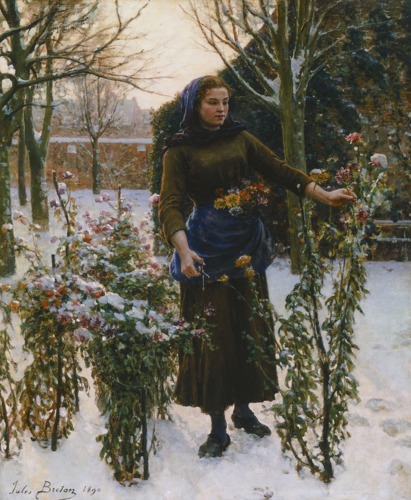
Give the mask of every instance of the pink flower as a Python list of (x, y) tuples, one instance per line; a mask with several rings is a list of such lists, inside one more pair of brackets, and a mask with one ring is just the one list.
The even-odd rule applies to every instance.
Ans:
[(196, 337), (200, 337), (204, 335), (206, 331), (204, 328), (198, 328), (197, 330), (196, 328), (194, 333)]
[(63, 325), (69, 323), (73, 316), (71, 315), (73, 314), (67, 311), (63, 311), (65, 312), (60, 312), (58, 315), (58, 322)]
[(366, 222), (370, 215), (366, 210), (360, 209), (359, 209), (356, 214), (355, 217), (359, 222), (363, 224)]
[(216, 311), (216, 309), (211, 302), (204, 308), (204, 313), (206, 317), (211, 317), (215, 315)]
[(350, 133), (346, 138), (347, 141), (351, 144), (359, 142), (363, 139), (363, 137), (360, 133), (356, 132), (352, 132), (354, 133)]
[(376, 167), (380, 167), (384, 169), (386, 169), (388, 165), (387, 157), (383, 154), (375, 153), (370, 158), (371, 163)]
[(341, 167), (338, 171), (335, 178), (337, 183), (340, 184), (346, 184), (350, 182), (351, 178), (351, 170), (349, 166), (346, 167), (348, 168)]
[(165, 339), (165, 335), (161, 332), (155, 332), (151, 337), (153, 342), (158, 343), (156, 342), (160, 342)]
[(73, 178), (74, 174), (73, 173), (69, 171), (65, 171), (62, 175), (63, 179), (69, 179)]
[(87, 329), (80, 327), (73, 331), (73, 333), (74, 337), (77, 341), (82, 342), (91, 338), (91, 334), (90, 333)]
[(7, 224), (3, 224), (1, 228), (2, 232), (6, 234), (7, 233), (13, 229), (13, 225), (9, 223)]
[(174, 323), (180, 331), (188, 327), (189, 325), (190, 324), (186, 322), (184, 318), (180, 318)]
[(153, 193), (149, 198), (149, 202), (154, 205), (158, 203), (160, 199), (160, 195), (156, 193)]

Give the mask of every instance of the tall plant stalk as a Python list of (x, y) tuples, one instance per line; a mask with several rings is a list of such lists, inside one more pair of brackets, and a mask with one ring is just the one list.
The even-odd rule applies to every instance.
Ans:
[[(385, 173), (375, 158), (384, 155), (374, 155), (371, 162), (367, 163), (363, 148), (362, 137), (358, 134), (352, 134), (355, 144), (355, 162), (339, 170), (336, 176), (337, 182), (345, 184), (357, 197), (357, 203), (352, 205), (337, 218), (331, 213), (330, 218), (322, 223), (316, 235), (312, 221), (314, 210), (313, 202), (301, 203), (302, 232), (299, 237), (304, 240), (303, 253), (304, 264), (300, 280), (286, 299), (286, 309), (290, 315), (279, 319), (279, 363), (285, 370), (285, 386), (281, 388), (282, 402), (273, 406), (283, 450), (294, 456), (298, 469), (306, 467), (325, 482), (333, 480), (335, 465), (341, 461), (342, 453), (341, 445), (348, 434), (346, 417), (350, 402), (358, 400), (358, 385), (353, 375), (356, 346), (354, 339), (355, 314), (361, 311), (361, 302), (365, 295), (367, 246), (366, 229), (378, 207), (384, 202), (384, 183)], [(329, 260), (321, 256), (321, 248), (329, 248)], [(326, 298), (324, 289), (331, 282), (332, 293)]]

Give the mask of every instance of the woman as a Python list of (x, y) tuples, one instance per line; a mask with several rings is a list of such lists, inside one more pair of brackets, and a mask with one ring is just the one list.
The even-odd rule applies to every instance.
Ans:
[[(270, 429), (259, 421), (249, 407), (249, 403), (274, 399), (277, 381), (273, 355), (272, 326), (260, 316), (253, 314), (252, 302), (256, 292), (262, 304), (269, 297), (265, 272), (273, 257), (273, 245), (268, 232), (258, 215), (254, 212), (238, 216), (226, 209), (215, 208), (214, 204), (217, 194), (239, 185), (245, 179), (253, 180), (258, 174), (270, 182), (281, 184), (301, 196), (305, 195), (333, 206), (344, 205), (354, 199), (346, 189), (327, 192), (314, 184), (306, 174), (290, 167), (247, 131), (242, 124), (233, 120), (229, 113), (230, 87), (221, 79), (211, 75), (193, 80), (183, 91), (182, 100), (184, 113), (180, 131), (167, 140), (163, 162), (163, 175), (159, 206), (159, 215), (166, 239), (176, 248), (170, 267), (173, 277), (181, 283), (181, 313), (186, 320), (192, 321), (199, 315), (205, 315), (211, 324), (211, 347), (200, 339), (194, 339), (193, 352), (181, 356), (175, 395), (177, 403), (187, 406), (197, 406), (211, 417), (211, 431), (199, 450), (199, 456), (221, 456), (230, 444), (224, 412), (229, 406), (234, 404), (232, 419), (235, 427), (260, 437), (271, 434)], [(241, 256), (251, 256), (253, 283), (244, 274), (244, 269), (235, 264)], [(194, 203), (194, 208), (186, 224), (184, 217), (184, 204), (187, 194)]]

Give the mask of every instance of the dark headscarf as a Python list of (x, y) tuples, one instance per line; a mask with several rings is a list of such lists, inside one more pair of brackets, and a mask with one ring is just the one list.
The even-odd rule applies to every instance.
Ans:
[(232, 137), (245, 129), (245, 126), (232, 118), (229, 112), (222, 126), (217, 130), (209, 130), (202, 128), (198, 120), (198, 115), (195, 110), (196, 96), (200, 84), (204, 76), (191, 81), (184, 89), (181, 95), (181, 102), (183, 114), (183, 118), (180, 124), (180, 130), (175, 134), (166, 139), (165, 144), (164, 152), (170, 147), (184, 144), (201, 145), (205, 145), (221, 138)]

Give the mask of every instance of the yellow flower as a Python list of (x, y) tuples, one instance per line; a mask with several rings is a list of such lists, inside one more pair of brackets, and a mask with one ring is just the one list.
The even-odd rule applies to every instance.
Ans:
[(242, 255), (244, 256), (240, 256), (235, 262), (235, 266), (239, 268), (244, 268), (249, 264), (251, 260), (251, 256), (247, 255)]
[(229, 208), (240, 205), (240, 198), (238, 194), (236, 193), (232, 193), (228, 195), (227, 195), (225, 199), (226, 201), (226, 207)]
[(331, 177), (329, 173), (324, 170), (320, 169), (313, 169), (310, 173), (310, 178), (315, 182), (319, 184), (321, 184), (329, 180), (330, 176)]
[(221, 209), (225, 208), (225, 199), (223, 198), (219, 198), (214, 201), (214, 207), (217, 209)]
[(227, 283), (229, 281), (229, 277), (225, 274), (224, 274), (222, 275), (218, 278), (219, 283), (220, 282), (223, 283)]

